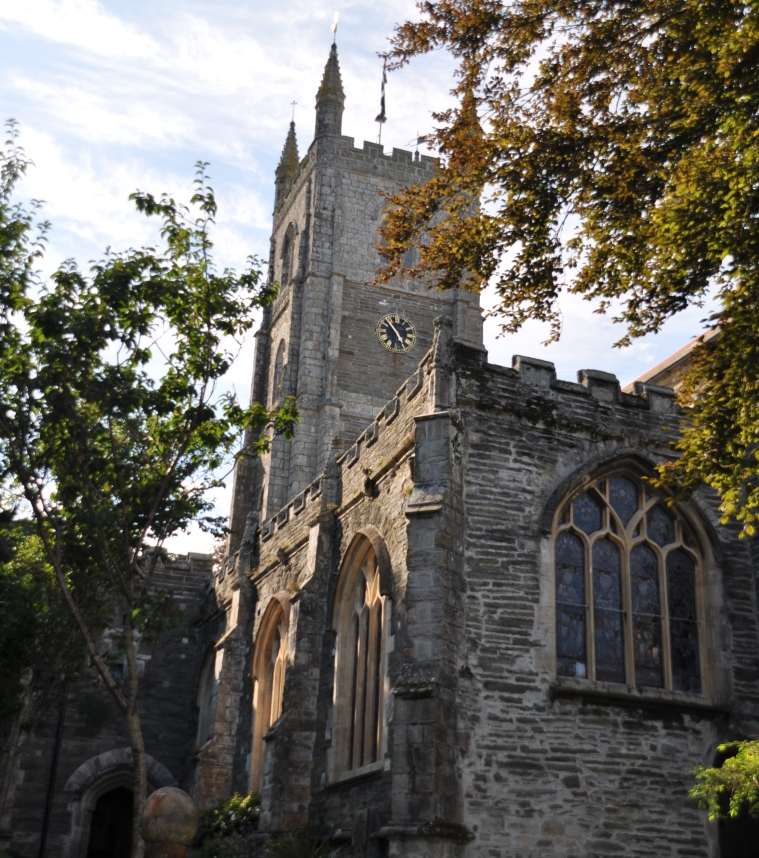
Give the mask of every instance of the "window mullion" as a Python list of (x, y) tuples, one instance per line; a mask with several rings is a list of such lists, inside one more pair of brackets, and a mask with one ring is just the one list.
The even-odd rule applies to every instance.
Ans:
[(595, 623), (593, 605), (593, 578), (592, 555), (592, 543), (586, 537), (585, 588), (586, 643), (586, 653), (587, 667), (586, 674), (588, 679), (595, 680), (596, 676), (595, 666), (596, 662), (595, 629)]
[(365, 658), (365, 693), (364, 714), (363, 718), (364, 728), (363, 762), (367, 764), (372, 762), (373, 738), (374, 687), (375, 649), (374, 645), (376, 620), (374, 606), (373, 604), (367, 611), (366, 627), (367, 627)]
[(631, 545), (625, 532), (624, 541), (624, 550), (622, 554), (622, 593), (623, 629), (624, 635), (623, 644), (624, 648), (625, 676), (626, 684), (631, 687), (635, 687), (634, 641), (633, 636), (632, 601), (630, 558)]

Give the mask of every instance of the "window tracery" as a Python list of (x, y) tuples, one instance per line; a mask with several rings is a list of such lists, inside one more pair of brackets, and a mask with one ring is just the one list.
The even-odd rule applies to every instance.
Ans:
[(381, 592), (379, 564), (376, 553), (369, 540), (363, 540), (354, 552), (343, 573), (339, 588), (336, 615), (337, 644), (336, 649), (336, 679), (334, 693), (335, 715), (333, 751), (333, 775), (339, 778), (359, 773), (381, 764), (384, 723), (384, 688), (387, 626), (390, 602)]
[(700, 562), (685, 520), (673, 513), (638, 480), (620, 473), (597, 481), (566, 505), (560, 514), (555, 543), (556, 653), (558, 675), (701, 694), (702, 682), (696, 585)]
[(282, 714), (283, 695), (287, 663), (288, 645), (288, 613), (279, 599), (274, 598), (267, 609), (258, 634), (253, 659), (253, 747), (251, 777), (251, 788), (254, 792), (260, 789), (262, 780), (265, 747), (264, 736)]

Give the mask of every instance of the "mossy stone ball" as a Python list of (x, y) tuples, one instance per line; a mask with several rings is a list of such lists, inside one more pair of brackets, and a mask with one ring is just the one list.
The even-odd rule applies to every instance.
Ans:
[(152, 793), (148, 798), (142, 813), (140, 830), (147, 844), (169, 844), (186, 847), (192, 840), (198, 828), (198, 815), (191, 797), (181, 789), (174, 787), (163, 787)]

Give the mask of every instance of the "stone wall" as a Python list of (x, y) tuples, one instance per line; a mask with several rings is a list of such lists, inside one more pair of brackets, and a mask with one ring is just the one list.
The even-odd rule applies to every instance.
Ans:
[[(153, 652), (141, 652), (146, 668), (141, 703), (141, 717), (146, 750), (149, 757), (149, 789), (174, 783), (191, 790), (194, 776), (194, 746), (197, 724), (197, 680), (205, 648), (205, 626), (200, 623), (206, 598), (211, 595), (211, 556), (191, 554), (186, 558), (175, 558), (156, 569), (155, 585), (172, 593), (182, 615), (182, 627), (164, 634)], [(85, 675), (71, 693), (63, 716), (60, 751), (45, 858), (84, 858), (92, 809), (99, 794), (116, 786), (131, 786), (131, 757), (122, 714), (92, 676)], [(37, 857), (60, 714), (55, 712), (39, 729), (20, 761), (12, 817), (13, 840), (10, 847), (14, 853), (27, 858)], [(104, 723), (92, 724), (92, 696), (106, 703), (109, 713)]]
[[(443, 311), (453, 317), (455, 305), (464, 308), (460, 328), (469, 327), (469, 338), (481, 343), (481, 320), (478, 295), (454, 290), (439, 292), (429, 284), (398, 277), (384, 288), (372, 284), (379, 261), (376, 230), (382, 218), (383, 193), (409, 184), (428, 181), (435, 171), (435, 160), (396, 149), (389, 155), (377, 144), (367, 143), (359, 150), (350, 137), (319, 137), (314, 141), (274, 212), (271, 265), (273, 279), (283, 279), (282, 252), (287, 234), (294, 237), (293, 265), (276, 301), (265, 318), (256, 359), (264, 369), (254, 391), (256, 398), (272, 406), (280, 393), (272, 389), (277, 351), (284, 341), (287, 355), (283, 394), (296, 396), (301, 420), (291, 444), (274, 438), (271, 451), (261, 458), (258, 481), (249, 477), (250, 463), (240, 464), (232, 516), (237, 533), (230, 545), (236, 551), (241, 521), (252, 510), (267, 519), (314, 480), (328, 462), (333, 437), (342, 437), (349, 446), (402, 380), (411, 374), (432, 341), (433, 319)], [(392, 310), (406, 315), (416, 326), (417, 344), (405, 355), (394, 355), (382, 347), (374, 333), (379, 319)]]
[[(516, 357), (513, 369), (487, 365), (483, 350), (453, 337), (452, 320), (440, 318), (432, 348), (419, 367), (347, 452), (336, 452), (325, 473), (262, 526), (259, 556), (249, 570), (255, 597), (251, 639), (272, 597), (287, 598), (292, 607), (283, 715), (267, 735), (262, 827), (271, 831), (308, 822), (325, 826), (356, 855), (441, 856), (693, 856), (716, 855), (715, 832), (686, 799), (693, 765), (710, 762), (720, 740), (754, 734), (759, 726), (755, 546), (719, 525), (714, 497), (700, 491), (685, 511), (704, 549), (702, 637), (707, 658), (704, 695), (624, 688), (556, 676), (552, 527), (562, 500), (601, 468), (624, 464), (642, 475), (670, 453), (679, 418), (669, 389), (639, 383), (634, 394), (622, 393), (614, 376), (598, 371), (580, 371), (577, 383), (559, 381), (547, 362)], [(386, 697), (387, 740), (382, 771), (343, 782), (330, 777), (335, 638), (331, 623), (336, 582), (351, 542), (361, 532), (382, 537), (392, 566), (392, 621)]]
[(716, 744), (726, 737), (757, 731), (757, 611), (748, 546), (737, 542), (734, 533), (718, 526), (714, 498), (701, 491), (690, 506), (706, 551), (705, 624), (708, 692), (703, 696), (653, 691), (616, 693), (606, 684), (555, 677), (555, 616), (551, 529), (559, 501), (598, 467), (621, 461), (644, 473), (668, 455), (678, 422), (670, 390), (638, 384), (635, 397), (620, 393), (616, 380), (604, 372), (579, 372), (577, 384), (557, 381), (550, 365), (517, 357), (514, 368), (459, 366), (458, 405), (468, 431), (461, 435), (465, 474), (467, 647), (458, 699), (461, 771), (466, 798), (465, 822), (478, 836), (470, 854), (530, 858), (551, 854), (586, 856), (705, 856), (715, 854), (714, 830), (686, 798), (695, 764), (711, 764)]

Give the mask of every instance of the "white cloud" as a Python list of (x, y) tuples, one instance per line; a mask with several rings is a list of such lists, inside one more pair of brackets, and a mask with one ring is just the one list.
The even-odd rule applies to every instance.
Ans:
[[(330, 26), (335, 5), (317, 0), (282, 0), (275, 4), (243, 4), (236, 0), (164, 0), (159, 4), (113, 0), (0, 0), (0, 119), (13, 115), (21, 122), (23, 143), (36, 164), (21, 188), (25, 196), (46, 199), (44, 215), (54, 222), (47, 267), (73, 256), (84, 265), (110, 245), (117, 250), (154, 241), (158, 224), (137, 214), (127, 196), (134, 190), (171, 191), (188, 200), (195, 160), (208, 160), (220, 207), (215, 239), (218, 264), (240, 267), (251, 252), (267, 257), (274, 173), (295, 99), (297, 130), (301, 156), (312, 140), (314, 100), (331, 42)], [(566, 328), (561, 341), (547, 349), (540, 346), (548, 331), (531, 324), (516, 336), (497, 339), (497, 322), (486, 323), (490, 361), (510, 365), (512, 353), (521, 353), (556, 361), (559, 376), (572, 379), (578, 368), (600, 368), (616, 372), (624, 384), (672, 352), (700, 330), (699, 321), (707, 312), (697, 308), (670, 321), (658, 337), (650, 337), (621, 352), (610, 347), (620, 333), (607, 318), (592, 315), (590, 306), (576, 298), (562, 299)], [(364, 139), (376, 140), (381, 66), (376, 52), (384, 50), (395, 24), (417, 15), (415, 0), (345, 0), (339, 7), (338, 47), (347, 99), (343, 128), (360, 146)], [(382, 130), (385, 147), (411, 148), (414, 137), (431, 126), (430, 112), (449, 106), (453, 65), (448, 54), (436, 52), (389, 76), (387, 91), (388, 122)], [(247, 398), (254, 345), (251, 337), (225, 383)], [(195, 531), (176, 550), (201, 550), (211, 542)], [(229, 490), (218, 495), (219, 513), (227, 512)]]
[(49, 114), (71, 127), (77, 135), (88, 140), (90, 144), (116, 144), (120, 146), (166, 146), (180, 144), (196, 133), (193, 120), (170, 104), (163, 104), (135, 99), (133, 91), (122, 88), (120, 92), (112, 89), (107, 92), (90, 91), (67, 83), (60, 85), (36, 81), (26, 77), (18, 76), (11, 79), (10, 84), (26, 97), (44, 107)]
[(11, 0), (0, 0), (0, 23), (17, 26), (42, 39), (64, 44), (112, 58), (117, 57), (133, 59), (148, 57), (157, 51), (157, 44), (151, 37), (114, 15), (107, 12), (97, 0)]

